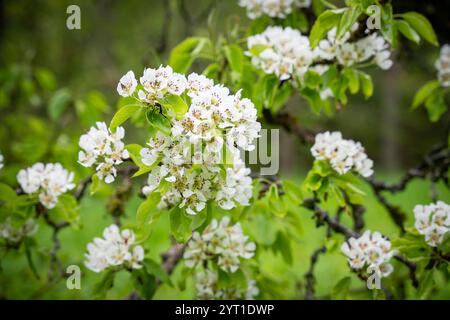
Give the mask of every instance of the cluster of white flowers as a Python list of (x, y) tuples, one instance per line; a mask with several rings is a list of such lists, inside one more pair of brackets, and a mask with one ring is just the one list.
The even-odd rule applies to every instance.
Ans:
[(104, 229), (103, 238), (96, 238), (90, 243), (87, 246), (88, 253), (86, 255), (86, 259), (85, 264), (87, 268), (97, 273), (111, 266), (119, 266), (124, 265), (129, 268), (138, 269), (142, 267), (141, 263), (144, 258), (144, 251), (141, 245), (135, 245), (135, 235), (133, 231), (127, 229), (120, 231), (117, 225), (112, 225)]
[(39, 200), (42, 205), (49, 209), (54, 208), (60, 195), (76, 187), (73, 182), (74, 174), (64, 169), (60, 163), (51, 163), (47, 164), (37, 163), (31, 167), (20, 170), (17, 176), (17, 179), (23, 192), (27, 194), (31, 194), (38, 193)]
[(12, 243), (17, 243), (21, 241), (25, 237), (29, 237), (36, 233), (38, 229), (38, 225), (34, 219), (29, 219), (19, 226), (15, 226), (12, 222), (11, 217), (7, 217), (3, 223), (0, 223), (0, 237), (3, 238)]
[(420, 234), (424, 235), (427, 243), (433, 247), (437, 247), (443, 241), (444, 237), (450, 230), (450, 205), (449, 205), (439, 200), (438, 202), (427, 205), (416, 205), (414, 209), (415, 219), (415, 226)]
[(186, 261), (186, 265), (191, 268), (198, 266), (202, 266), (206, 261), (214, 260), (223, 271), (234, 273), (240, 268), (240, 258), (245, 259), (253, 258), (256, 247), (254, 242), (248, 242), (248, 236), (244, 236), (240, 223), (230, 225), (230, 218), (226, 216), (219, 222), (214, 219), (205, 229), (202, 234), (195, 232), (189, 242), (184, 254)]
[(393, 266), (389, 262), (395, 252), (391, 248), (391, 243), (378, 232), (374, 232), (366, 231), (363, 235), (358, 238), (353, 238), (348, 239), (348, 242), (343, 243), (341, 247), (342, 252), (347, 256), (350, 267), (356, 270), (360, 270), (364, 268), (373, 268), (378, 272), (381, 277), (387, 277), (393, 270)]
[(115, 166), (123, 162), (123, 160), (129, 158), (129, 154), (122, 140), (124, 138), (125, 132), (122, 127), (118, 127), (114, 133), (109, 130), (104, 122), (96, 122), (97, 127), (91, 127), (87, 134), (81, 135), (79, 142), (79, 146), (83, 150), (79, 151), (78, 162), (85, 167), (90, 167), (95, 165), (98, 177), (108, 183), (110, 183), (114, 181), (117, 174), (117, 170)]
[(0, 151), (0, 169), (2, 169), (4, 165), (3, 160), (4, 162), (4, 158), (2, 154), (1, 153)]
[(255, 19), (263, 15), (267, 15), (273, 18), (284, 18), (297, 8), (306, 8), (311, 6), (311, 0), (239, 0), (239, 5), (247, 9), (247, 16), (251, 19)]
[(335, 171), (340, 174), (345, 174), (351, 170), (359, 174), (364, 177), (370, 177), (373, 173), (373, 161), (369, 159), (361, 143), (350, 140), (343, 139), (341, 132), (326, 132), (317, 134), (315, 138), (315, 142), (310, 151), (316, 160), (327, 160)]
[[(143, 188), (143, 193), (147, 195), (151, 192), (164, 190), (159, 208), (177, 206), (184, 208), (190, 214), (195, 214), (204, 209), (208, 200), (215, 199), (221, 207), (228, 210), (234, 208), (237, 204), (248, 205), (252, 192), (250, 173), (240, 158), (239, 148), (250, 151), (254, 149), (254, 141), (259, 135), (261, 126), (257, 119), (257, 110), (249, 99), (241, 98), (241, 92), (231, 95), (228, 88), (216, 84), (210, 79), (195, 73), (189, 74), (187, 78), (183, 75), (175, 73), (169, 66), (161, 66), (157, 69), (146, 68), (140, 82), (145, 91), (140, 90), (135, 97), (136, 81), (132, 72), (128, 72), (120, 81), (117, 89), (121, 95), (131, 95), (146, 104), (155, 104), (167, 94), (180, 95), (186, 93), (189, 108), (182, 118), (178, 119), (167, 110), (171, 125), (171, 135), (165, 135), (159, 131), (141, 151), (142, 162), (148, 166), (154, 166), (148, 177), (148, 185)], [(223, 157), (224, 153), (232, 156)], [(221, 166), (225, 161), (227, 166)]]
[[(181, 95), (186, 89), (188, 85), (188, 81), (184, 75), (174, 72), (170, 66), (160, 66), (158, 69), (146, 68), (143, 73), (142, 77), (140, 77), (140, 83), (144, 90), (139, 89), (137, 93), (138, 99), (147, 103), (154, 104), (166, 94)], [(138, 84), (133, 71), (128, 71), (120, 80), (117, 87), (117, 90), (120, 95), (124, 97), (132, 97), (136, 90)]]
[(393, 63), (390, 57), (389, 45), (382, 36), (377, 33), (372, 33), (364, 37), (353, 42), (350, 42), (353, 32), (359, 29), (359, 24), (355, 23), (349, 32), (345, 33), (341, 38), (337, 38), (336, 35), (337, 29), (335, 28), (331, 29), (327, 34), (327, 38), (320, 41), (314, 52), (316, 59), (321, 60), (336, 61), (343, 66), (351, 66), (360, 63), (370, 61), (374, 62), (379, 67), (384, 70), (389, 69)]
[[(331, 61), (343, 66), (351, 66), (360, 63), (372, 61), (382, 69), (389, 69), (392, 64), (389, 48), (384, 38), (376, 33), (371, 34), (354, 42), (350, 42), (351, 36), (351, 32), (347, 32), (342, 38), (337, 39), (336, 34), (336, 27), (329, 31), (326, 39), (321, 40), (315, 49), (311, 48), (308, 37), (303, 35), (297, 30), (288, 27), (284, 28), (279, 26), (269, 26), (263, 33), (252, 36), (247, 39), (248, 50), (247, 55), (252, 56), (252, 63), (263, 71), (268, 74), (274, 74), (281, 80), (293, 79), (294, 78), (301, 79), (307, 70), (313, 70), (320, 74), (322, 74), (328, 70), (329, 66), (326, 62)], [(359, 28), (357, 23), (352, 28), (352, 32)], [(325, 96), (330, 96), (331, 92), (328, 90)], [(252, 53), (252, 48), (257, 48), (255, 52)]]
[(197, 299), (204, 300), (212, 300), (216, 299), (229, 300), (243, 299), (248, 300), (253, 300), (259, 293), (259, 289), (256, 284), (256, 281), (252, 280), (247, 280), (247, 289), (237, 288), (218, 288), (218, 273), (208, 270), (203, 270), (196, 273), (195, 278), (196, 281)]
[(450, 45), (446, 44), (441, 48), (439, 59), (436, 62), (436, 68), (438, 71), (438, 78), (441, 83), (442, 87), (449, 87), (450, 85)]

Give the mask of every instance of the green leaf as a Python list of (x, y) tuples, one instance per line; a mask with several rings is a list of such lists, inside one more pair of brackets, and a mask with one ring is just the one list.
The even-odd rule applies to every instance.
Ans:
[(420, 278), (419, 284), (418, 295), (419, 299), (423, 300), (427, 299), (429, 295), (433, 289), (435, 285), (434, 276), (434, 269), (429, 269), (431, 270), (424, 270)]
[(146, 112), (146, 117), (149, 124), (166, 135), (170, 135), (171, 133), (171, 124), (169, 120), (162, 114), (156, 110), (152, 109), (150, 109), (150, 110)]
[(33, 273), (34, 276), (39, 280), (40, 278), (35, 265), (32, 258), (32, 254), (31, 249), (34, 244), (32, 240), (30, 238), (26, 237), (24, 241), (25, 251), (28, 264)]
[(361, 83), (362, 91), (365, 98), (369, 98), (370, 97), (373, 95), (373, 85), (371, 77), (367, 74), (363, 72), (358, 72)]
[(435, 90), (432, 95), (431, 95), (426, 99), (425, 104), (426, 109), (427, 109), (430, 121), (435, 122), (439, 120), (442, 115), (443, 114), (447, 111), (447, 107), (445, 103), (444, 94), (445, 96), (445, 91), (443, 90)]
[(226, 58), (229, 63), (232, 70), (239, 73), (239, 74), (243, 72), (242, 71), (245, 59), (243, 51), (238, 45), (232, 44), (225, 47), (224, 48)]
[(354, 69), (350, 68), (346, 68), (343, 72), (346, 77), (348, 80), (348, 84), (350, 91), (352, 94), (356, 94), (359, 90), (359, 86), (360, 86), (358, 74)]
[(339, 39), (349, 30), (358, 19), (362, 12), (360, 8), (356, 6), (352, 7), (346, 9), (343, 13), (340, 19), (337, 31), (337, 38)]
[(189, 108), (187, 104), (180, 96), (176, 95), (168, 95), (164, 97), (164, 98), (161, 102), (162, 105), (167, 108), (172, 108), (175, 112), (177, 119), (181, 119), (185, 114)]
[(143, 163), (141, 159), (140, 152), (142, 148), (143, 147), (138, 144), (130, 144), (125, 147), (128, 151), (132, 160), (139, 168), (139, 170), (135, 173), (134, 173), (133, 177), (136, 177), (151, 171), (152, 168), (157, 165), (158, 162), (156, 160), (155, 163), (151, 166), (147, 166)]
[(170, 54), (169, 59), (169, 64), (175, 72), (183, 73), (187, 73), (190, 67), (196, 58), (203, 52), (207, 51), (209, 46), (211, 48), (211, 42), (208, 38), (196, 37), (191, 37), (186, 39), (179, 44), (174, 48)]
[(334, 27), (338, 25), (343, 12), (343, 10), (327, 10), (322, 13), (316, 20), (311, 30), (309, 38), (310, 42), (312, 48), (316, 47), (320, 40), (322, 40), (328, 31)]
[(440, 87), (440, 84), (438, 80), (433, 80), (424, 84), (417, 92), (414, 97), (412, 105), (412, 109), (415, 109), (422, 104), (423, 104), (426, 99), (431, 95), (434, 90)]
[(153, 223), (155, 218), (155, 214), (159, 212), (160, 211), (156, 208), (159, 202), (161, 197), (159, 193), (155, 192), (153, 192), (149, 194), (147, 199), (143, 202), (142, 202), (138, 208), (136, 216), (137, 223), (139, 227), (141, 227), (145, 224), (149, 224)]
[(55, 207), (49, 211), (55, 214), (62, 218), (63, 220), (68, 222), (72, 224), (78, 222), (80, 213), (79, 210), (79, 206), (76, 199), (73, 195), (69, 194), (63, 194), (58, 197), (58, 201)]
[(49, 102), (47, 111), (49, 115), (52, 120), (56, 120), (63, 114), (69, 103), (71, 98), (71, 95), (68, 89), (64, 88), (60, 89), (54, 93)]
[(35, 76), (39, 84), (43, 89), (51, 91), (56, 89), (57, 85), (57, 83), (54, 74), (47, 69), (43, 68), (36, 68), (35, 72)]
[(408, 22), (401, 20), (396, 20), (395, 22), (399, 31), (407, 38), (412, 41), (418, 44), (420, 43), (420, 37), (418, 33), (410, 26)]
[(415, 29), (415, 30), (420, 36), (433, 45), (438, 46), (439, 44), (435, 33), (431, 24), (426, 17), (419, 13), (415, 12), (408, 12), (400, 15), (402, 17), (408, 22), (411, 27)]
[(119, 126), (136, 113), (142, 106), (139, 104), (128, 104), (130, 105), (126, 105), (119, 109), (113, 117), (110, 124), (109, 128), (113, 131)]
[(98, 176), (99, 175), (95, 174), (92, 177), (92, 179), (90, 189), (90, 195), (94, 195), (100, 189), (102, 181)]
[(137, 291), (139, 293), (140, 297), (147, 300), (151, 299), (156, 291), (157, 286), (156, 283), (156, 277), (148, 273), (145, 267), (140, 269), (133, 269), (131, 275), (132, 282), (134, 287)]
[(323, 104), (319, 94), (316, 90), (306, 87), (300, 90), (300, 92), (303, 97), (308, 101), (312, 111), (316, 114), (319, 115), (322, 109)]
[(351, 278), (350, 277), (346, 277), (342, 279), (334, 286), (334, 287), (331, 292), (331, 299), (336, 300), (344, 300), (347, 298), (351, 282)]
[(163, 268), (160, 263), (158, 263), (151, 259), (148, 258), (144, 259), (143, 264), (148, 272), (153, 275), (157, 278), (162, 282), (171, 285), (171, 282), (169, 277), (167, 273)]
[(175, 206), (170, 213), (170, 221), (171, 231), (177, 242), (184, 243), (188, 241), (191, 236), (191, 231), (190, 226), (191, 220), (188, 218), (183, 210)]
[(275, 242), (273, 246), (276, 251), (280, 252), (285, 262), (292, 265), (293, 259), (290, 240), (286, 234), (286, 233), (282, 232), (278, 232), (278, 234)]
[(115, 270), (111, 269), (110, 269), (106, 271), (105, 271), (100, 280), (94, 285), (93, 292), (94, 297), (98, 299), (103, 299), (105, 298), (108, 291), (113, 287), (114, 283), (115, 274)]

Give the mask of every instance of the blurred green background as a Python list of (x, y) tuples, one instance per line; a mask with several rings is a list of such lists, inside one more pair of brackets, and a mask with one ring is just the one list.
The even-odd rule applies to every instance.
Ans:
[[(16, 185), (15, 177), (19, 169), (40, 161), (57, 161), (76, 174), (78, 180), (90, 173), (76, 163), (79, 136), (98, 120), (109, 122), (117, 106), (118, 96), (115, 89), (119, 78), (130, 69), (138, 74), (146, 67), (165, 63), (170, 49), (187, 36), (226, 33), (237, 22), (244, 28), (249, 22), (236, 0), (224, 1), (207, 0), (127, 1), (39, 1), (26, 0), (14, 1), (0, 0), (0, 150), (5, 158), (5, 167), (0, 173), (0, 181)], [(439, 53), (438, 48), (425, 45), (402, 44), (394, 53), (394, 67), (387, 71), (370, 70), (375, 85), (374, 96), (367, 101), (358, 96), (350, 98), (349, 103), (332, 118), (313, 116), (304, 100), (294, 97), (286, 108), (299, 117), (301, 124), (316, 130), (341, 130), (346, 137), (361, 141), (375, 162), (375, 177), (395, 181), (408, 168), (416, 164), (429, 149), (448, 136), (449, 114), (436, 123), (430, 123), (423, 108), (413, 112), (409, 109), (414, 94), (423, 83), (436, 77), (434, 63)], [(41, 279), (36, 279), (29, 269), (23, 252), (10, 251), (0, 258), (0, 298), (88, 298), (98, 275), (83, 268), (82, 290), (67, 291), (64, 280), (47, 285), (46, 276), (50, 246), (50, 229), (43, 224), (36, 237), (39, 250), (34, 258)], [(108, 199), (100, 195), (81, 201), (81, 230), (65, 229), (60, 235), (62, 246), (60, 255), (65, 265), (82, 263), (86, 244), (112, 222), (106, 208)], [(288, 274), (300, 281), (309, 266), (309, 254), (323, 243), (325, 228), (316, 229), (309, 213), (299, 209), (304, 231), (296, 243), (294, 265), (288, 266), (271, 253), (259, 257), (263, 270), (277, 281), (277, 274)], [(449, 42), (449, 1), (395, 1), (393, 9), (399, 12), (414, 10), (425, 14), (433, 23), (441, 44)], [(281, 173), (300, 182), (311, 163), (309, 151), (283, 131), (280, 143)], [(349, 274), (345, 259), (338, 251), (320, 258), (316, 271), (318, 296), (323, 297), (344, 276)], [(393, 236), (398, 232), (383, 208), (369, 195), (366, 226)], [(415, 203), (430, 202), (429, 185), (425, 182), (415, 182), (403, 193), (392, 197), (393, 202), (401, 205), (410, 213)], [(146, 246), (146, 252), (155, 259), (170, 246), (167, 217), (162, 218)], [(81, 7), (81, 30), (67, 30), (66, 25), (66, 7), (75, 3)], [(194, 298), (193, 286), (191, 282), (184, 293), (162, 285), (155, 298)], [(127, 273), (123, 273), (108, 298), (122, 299), (127, 297), (131, 289)], [(300, 298), (302, 289), (293, 282), (279, 284), (287, 298)], [(136, 197), (131, 199), (126, 209), (127, 219), (132, 219), (140, 200)], [(126, 139), (144, 141), (143, 133), (129, 128)], [(450, 193), (441, 189), (440, 199), (450, 199)], [(204, 64), (194, 63), (194, 71), (201, 72)], [(450, 297), (449, 287), (441, 291), (442, 297)], [(353, 283), (356, 291), (360, 285), (355, 277)], [(407, 276), (407, 270), (403, 270), (398, 276)], [(412, 223), (410, 214), (408, 224)]]

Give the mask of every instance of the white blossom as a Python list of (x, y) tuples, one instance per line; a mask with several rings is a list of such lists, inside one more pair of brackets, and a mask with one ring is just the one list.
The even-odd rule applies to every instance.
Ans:
[(450, 85), (450, 45), (446, 44), (442, 46), (439, 59), (436, 62), (436, 68), (438, 71), (438, 78), (440, 82), (443, 87), (449, 87)]
[(253, 242), (248, 242), (248, 236), (244, 236), (240, 223), (230, 225), (230, 218), (226, 216), (222, 220), (218, 221), (214, 219), (205, 229), (202, 234), (195, 232), (189, 242), (184, 254), (187, 266), (191, 268), (202, 266), (207, 260), (215, 260), (220, 268), (224, 271), (234, 273), (240, 268), (240, 259), (249, 259), (253, 257), (256, 246)]
[(419, 233), (425, 236), (425, 239), (428, 244), (433, 247), (437, 247), (443, 241), (444, 237), (450, 230), (450, 205), (440, 201), (427, 205), (416, 205), (414, 209), (415, 221), (415, 226)]
[[(224, 85), (216, 84), (204, 76), (193, 73), (186, 77), (173, 73), (169, 67), (160, 66), (159, 69), (146, 69), (140, 82), (149, 90), (157, 90), (160, 97), (166, 94), (165, 88), (177, 83), (173, 93), (181, 94), (185, 93), (188, 97), (189, 108), (182, 118), (177, 118), (173, 115), (166, 115), (171, 123), (171, 132), (169, 136), (159, 132), (151, 138), (145, 147), (141, 149), (140, 154), (143, 164), (152, 167), (148, 177), (148, 183), (142, 190), (145, 195), (164, 189), (158, 208), (166, 208), (177, 206), (185, 209), (188, 214), (194, 215), (203, 210), (208, 200), (216, 200), (222, 208), (228, 210), (240, 205), (248, 206), (252, 193), (250, 171), (239, 157), (239, 149), (250, 151), (255, 148), (254, 142), (259, 136), (261, 125), (257, 120), (257, 112), (253, 103), (248, 98), (242, 98), (240, 91), (233, 95)], [(229, 161), (222, 167), (224, 154)], [(158, 80), (158, 74), (164, 74), (162, 80)]]
[[(374, 64), (384, 70), (389, 69), (392, 65), (390, 58), (389, 46), (382, 36), (374, 33), (353, 42), (351, 34), (358, 29), (359, 25), (355, 23), (350, 30), (339, 39), (335, 36), (338, 29), (334, 28), (327, 33), (327, 37), (319, 42), (316, 48), (312, 49), (308, 37), (303, 35), (297, 30), (287, 27), (269, 26), (263, 33), (251, 36), (247, 40), (248, 52), (245, 53), (251, 56), (253, 64), (268, 74), (274, 74), (281, 80), (295, 80), (303, 81), (303, 75), (309, 70), (313, 70), (322, 75), (328, 68), (328, 62), (334, 62), (342, 66), (351, 66), (366, 63)], [(329, 91), (324, 90), (330, 89), (325, 87), (321, 89), (327, 94), (321, 94), (323, 99), (330, 97)]]
[(360, 270), (364, 268), (365, 272), (370, 267), (375, 268), (381, 277), (386, 277), (393, 271), (393, 267), (389, 262), (395, 252), (391, 248), (391, 243), (378, 232), (365, 231), (363, 235), (358, 238), (351, 237), (348, 241), (343, 243), (341, 247), (341, 250), (345, 255), (351, 268), (356, 270)]
[(344, 174), (350, 171), (354, 171), (364, 177), (370, 177), (373, 173), (373, 161), (367, 157), (367, 155), (361, 143), (350, 140), (343, 139), (341, 132), (330, 132), (318, 133), (315, 138), (315, 142), (311, 149), (311, 153), (316, 160), (324, 160), (328, 161), (333, 169), (340, 174)]
[(120, 231), (118, 226), (112, 225), (104, 229), (103, 238), (95, 238), (92, 242), (87, 245), (87, 251), (85, 264), (87, 268), (95, 272), (100, 272), (109, 267), (116, 266), (124, 266), (128, 268), (137, 269), (142, 267), (141, 263), (144, 258), (144, 251), (142, 246), (135, 244), (135, 235), (133, 231), (127, 229)]
[(247, 279), (247, 288), (229, 287), (223, 288), (219, 288), (218, 283), (218, 273), (207, 269), (197, 271), (195, 275), (195, 285), (197, 293), (197, 299), (202, 300), (212, 300), (216, 299), (233, 300), (239, 299), (252, 300), (256, 298), (259, 293), (259, 289), (256, 284), (256, 281), (251, 279)]
[[(281, 80), (286, 80), (296, 76), (301, 76), (306, 72), (313, 61), (313, 52), (310, 46), (308, 37), (303, 35), (297, 30), (288, 27), (284, 28), (277, 26), (269, 26), (263, 33), (249, 37), (247, 41), (249, 51), (246, 53), (252, 56), (252, 63), (263, 70), (266, 74), (275, 74)], [(256, 56), (251, 53), (253, 47), (267, 47)]]
[(12, 223), (11, 217), (7, 217), (0, 225), (0, 238), (6, 239), (9, 242), (13, 243), (17, 243), (21, 241), (25, 237), (29, 237), (33, 235), (37, 232), (39, 226), (36, 221), (37, 220), (32, 219), (28, 219), (22, 224), (19, 227)]
[(114, 181), (117, 174), (116, 166), (124, 161), (122, 160), (129, 158), (129, 154), (125, 147), (123, 140), (125, 133), (124, 129), (122, 127), (118, 127), (114, 133), (109, 130), (104, 122), (97, 122), (95, 127), (91, 127), (89, 131), (80, 137), (79, 145), (82, 150), (79, 153), (78, 162), (85, 167), (90, 167), (95, 165), (98, 177), (108, 183), (110, 183)]
[(4, 165), (4, 164), (3, 161), (4, 163), (4, 158), (2, 154), (1, 153), (0, 151), (0, 169), (2, 169)]
[(137, 86), (137, 81), (133, 72), (134, 71), (128, 71), (120, 80), (117, 86), (117, 91), (121, 96), (126, 97), (132, 96)]
[(47, 164), (37, 163), (28, 168), (20, 170), (17, 176), (17, 180), (24, 193), (29, 194), (37, 194), (42, 205), (49, 209), (54, 208), (60, 195), (76, 187), (73, 182), (74, 174), (64, 169), (60, 163), (51, 163)]
[(239, 0), (239, 5), (247, 9), (247, 16), (251, 19), (255, 19), (263, 15), (267, 15), (273, 18), (284, 18), (294, 10), (297, 8), (308, 8), (311, 4), (311, 0)]

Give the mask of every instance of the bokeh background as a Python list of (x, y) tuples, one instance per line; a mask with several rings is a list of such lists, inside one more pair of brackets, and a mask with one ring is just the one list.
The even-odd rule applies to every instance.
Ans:
[[(0, 173), (0, 180), (14, 185), (17, 171), (38, 161), (57, 161), (76, 173), (78, 180), (89, 173), (76, 163), (78, 137), (97, 120), (108, 122), (117, 108), (118, 96), (115, 89), (119, 78), (130, 69), (138, 74), (146, 67), (166, 63), (171, 48), (188, 36), (226, 33), (238, 22), (244, 29), (250, 22), (235, 1), (202, 0), (120, 1), (107, 0), (89, 1), (0, 0), (0, 150), (5, 158), (5, 167)], [(376, 177), (394, 181), (407, 169), (417, 163), (428, 150), (447, 136), (450, 119), (448, 114), (436, 123), (430, 123), (424, 108), (410, 111), (411, 99), (423, 83), (436, 77), (434, 65), (440, 50), (427, 44), (401, 43), (394, 53), (394, 66), (388, 71), (369, 71), (374, 79), (374, 96), (368, 100), (352, 95), (348, 104), (333, 117), (312, 115), (305, 100), (294, 96), (287, 108), (299, 117), (301, 124), (317, 131), (340, 130), (347, 137), (361, 141), (375, 162)], [(99, 276), (83, 269), (82, 291), (67, 291), (63, 280), (46, 283), (50, 230), (42, 225), (36, 237), (38, 251), (35, 258), (40, 280), (29, 270), (23, 252), (6, 252), (0, 256), (0, 298), (89, 298), (92, 285)], [(86, 244), (112, 221), (107, 213), (108, 198), (101, 195), (81, 201), (81, 230), (64, 230), (61, 234), (62, 247), (60, 255), (65, 264), (82, 264)], [(306, 211), (302, 213), (303, 233), (295, 249), (294, 266), (285, 266), (273, 253), (263, 258), (263, 269), (277, 279), (276, 274), (291, 273), (293, 282), (279, 284), (287, 298), (301, 297), (301, 288), (296, 284), (308, 268), (310, 253), (320, 245), (325, 230), (316, 228)], [(394, 10), (401, 12), (413, 10), (423, 13), (431, 20), (441, 44), (450, 43), (449, 1), (423, 1), (393, 0)], [(311, 162), (308, 150), (287, 133), (282, 131), (280, 145), (281, 174), (301, 181)], [(317, 296), (324, 296), (348, 270), (344, 258), (337, 252), (321, 259), (317, 268)], [(428, 183), (416, 181), (403, 193), (391, 198), (410, 212), (415, 203), (430, 201)], [(390, 234), (396, 234), (397, 230), (390, 222), (386, 213), (369, 194), (368, 199), (367, 226)], [(146, 248), (155, 259), (170, 246), (167, 219), (163, 218)], [(67, 30), (66, 25), (66, 7), (75, 3), (81, 7), (81, 30)], [(156, 298), (193, 298), (192, 282), (184, 292), (164, 286), (157, 292)], [(128, 279), (124, 272), (107, 298), (125, 299), (131, 289)], [(133, 217), (140, 200), (132, 196), (126, 208), (128, 220)], [(126, 134), (133, 139), (144, 139), (141, 132), (130, 129)], [(194, 64), (193, 71), (201, 72), (205, 65), (201, 61)], [(441, 190), (441, 199), (450, 199), (449, 191)], [(443, 288), (442, 295), (450, 295), (450, 288)]]

